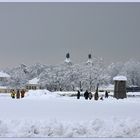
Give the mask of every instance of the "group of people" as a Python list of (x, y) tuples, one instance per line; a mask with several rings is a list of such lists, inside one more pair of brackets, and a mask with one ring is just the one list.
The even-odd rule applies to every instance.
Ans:
[(21, 92), (18, 88), (18, 90), (14, 91), (16, 90), (12, 90), (11, 95), (11, 96), (13, 99), (18, 98), (16, 99), (24, 98), (25, 94), (25, 90), (22, 89)]
[(91, 92), (90, 91), (89, 93), (87, 89), (84, 94), (84, 97), (87, 101), (88, 99), (91, 100), (93, 96)]
[[(84, 94), (84, 96), (85, 100), (89, 100), (87, 99), (91, 100), (93, 97), (93, 95), (90, 91), (89, 93), (87, 89)], [(94, 95), (94, 100), (98, 100), (99, 98), (98, 92), (96, 91)], [(79, 89), (77, 92), (77, 99), (81, 99), (80, 98), (81, 95)], [(108, 98), (108, 93), (109, 92), (105, 91), (105, 98)], [(103, 96), (102, 97), (101, 95), (100, 100), (103, 100)]]

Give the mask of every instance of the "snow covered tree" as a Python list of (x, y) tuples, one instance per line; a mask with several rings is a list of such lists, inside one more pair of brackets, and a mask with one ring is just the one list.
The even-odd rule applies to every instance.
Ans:
[(120, 72), (124, 65), (122, 62), (116, 62), (118, 63), (113, 63), (107, 67), (106, 73), (106, 75), (107, 73), (110, 78), (110, 83), (113, 84), (114, 83), (113, 78), (118, 75), (120, 74)]
[(28, 80), (29, 73), (27, 69), (27, 66), (23, 64), (22, 64), (19, 66), (14, 68), (9, 71), (8, 72), (11, 77), (9, 83), (8, 83), (11, 87), (18, 88), (23, 87)]
[(132, 59), (130, 60), (124, 64), (124, 66), (120, 72), (120, 74), (126, 76), (127, 78), (127, 84), (130, 86), (140, 86), (140, 62), (139, 62), (135, 60)]
[(122, 75), (126, 76), (128, 80), (127, 84), (131, 86), (135, 85), (136, 86), (140, 86), (140, 62), (135, 60), (130, 60), (125, 63), (120, 62), (114, 63), (113, 63), (107, 67), (106, 68), (102, 59), (94, 56), (92, 58), (91, 54), (88, 55), (88, 59), (85, 63), (75, 64), (71, 63), (70, 56), (69, 52), (66, 55), (66, 60), (59, 64), (52, 66), (44, 65), (37, 63), (33, 65), (29, 66), (22, 64), (17, 67), (16, 67), (9, 69), (3, 70), (11, 76), (11, 77), (8, 81), (3, 84), (6, 86), (8, 86), (16, 88), (25, 87), (26, 83), (30, 80), (36, 77), (40, 79), (39, 83), (42, 87), (52, 91), (59, 90), (63, 90), (68, 91), (75, 90), (78, 88), (80, 90), (89, 90), (91, 91), (96, 90), (96, 86), (98, 82), (100, 87), (102, 85), (112, 84), (114, 83), (112, 78), (118, 75)]

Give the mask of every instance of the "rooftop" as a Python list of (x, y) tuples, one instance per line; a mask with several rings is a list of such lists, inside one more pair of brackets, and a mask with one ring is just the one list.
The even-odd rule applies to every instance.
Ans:
[(7, 74), (8, 73), (0, 72), (0, 77), (4, 77), (9, 78), (11, 76)]
[(28, 84), (38, 84), (39, 80), (39, 78), (35, 78), (31, 80), (29, 80)]
[(112, 79), (115, 81), (127, 81), (127, 78), (124, 76), (117, 76)]

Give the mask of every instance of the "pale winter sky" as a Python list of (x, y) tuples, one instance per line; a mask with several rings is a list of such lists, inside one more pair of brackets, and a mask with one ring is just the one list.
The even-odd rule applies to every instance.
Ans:
[(98, 57), (102, 57), (107, 65), (112, 62), (121, 61), (126, 61), (130, 58), (134, 58), (140, 61), (140, 3), (41, 3), (37, 3), (0, 3), (0, 68), (11, 67), (16, 66), (22, 63), (27, 65), (31, 65), (37, 62), (44, 64), (57, 64), (62, 62), (65, 58), (65, 54), (69, 52), (71, 56), (71, 60), (75, 63), (80, 63), (86, 61), (89, 53)]

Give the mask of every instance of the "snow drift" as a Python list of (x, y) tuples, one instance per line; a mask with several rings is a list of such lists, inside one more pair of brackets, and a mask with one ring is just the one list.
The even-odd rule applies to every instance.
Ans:
[(75, 123), (73, 122), (69, 122), (53, 120), (37, 120), (39, 121), (31, 120), (8, 120), (0, 121), (0, 136), (3, 137), (52, 137), (101, 137), (140, 137), (140, 120), (125, 119), (110, 118), (106, 120), (96, 118), (92, 118), (94, 119), (90, 121), (84, 121)]

